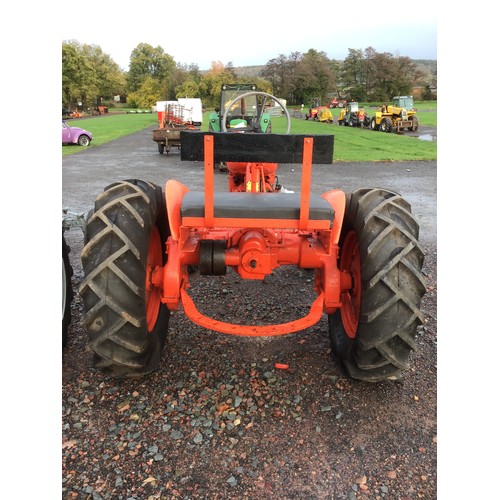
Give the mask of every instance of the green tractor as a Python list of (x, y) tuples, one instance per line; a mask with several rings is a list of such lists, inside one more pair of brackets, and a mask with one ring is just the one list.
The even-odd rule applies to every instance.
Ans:
[(355, 102), (349, 102), (346, 107), (342, 109), (338, 118), (338, 124), (341, 125), (353, 127), (368, 127), (370, 124), (370, 118), (363, 108), (359, 108), (359, 103)]
[[(227, 83), (222, 85), (220, 107), (216, 108), (214, 112), (209, 114), (209, 131), (216, 132), (244, 132), (271, 133), (271, 125), (270, 114), (265, 112), (266, 94), (258, 92), (255, 84), (241, 84), (235, 83), (229, 84)], [(224, 114), (226, 116), (225, 123), (223, 121)], [(241, 99), (237, 98), (241, 95)]]
[[(282, 102), (270, 94), (257, 91), (255, 84), (249, 84), (227, 83), (222, 85), (220, 106), (216, 108), (214, 112), (209, 114), (209, 132), (216, 132), (251, 133), (264, 133), (268, 134), (272, 133), (270, 113), (266, 112), (267, 108), (266, 103), (270, 100), (280, 106), (287, 117), (287, 135), (290, 131), (290, 122), (288, 112)], [(228, 172), (227, 162), (219, 162), (219, 170), (222, 172)]]
[(377, 110), (371, 120), (370, 125), (371, 129), (389, 133), (394, 131), (399, 133), (405, 129), (412, 131), (417, 131), (419, 123), (414, 106), (413, 96), (397, 96), (393, 98), (392, 105), (383, 105)]

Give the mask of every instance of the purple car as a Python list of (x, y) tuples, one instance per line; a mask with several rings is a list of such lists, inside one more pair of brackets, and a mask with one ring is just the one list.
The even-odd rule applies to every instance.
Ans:
[(90, 143), (93, 137), (91, 132), (81, 128), (69, 126), (65, 121), (62, 121), (62, 144), (77, 144), (81, 146), (89, 146)]

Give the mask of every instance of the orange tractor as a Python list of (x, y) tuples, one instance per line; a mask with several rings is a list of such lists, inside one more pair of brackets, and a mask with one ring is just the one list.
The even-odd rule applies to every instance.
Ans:
[[(251, 337), (289, 334), (314, 325), (326, 314), (333, 351), (348, 375), (353, 378), (372, 382), (397, 378), (409, 365), (409, 355), (415, 344), (416, 329), (423, 319), (419, 306), (425, 287), (422, 271), (423, 253), (418, 242), (418, 225), (407, 202), (396, 192), (377, 188), (360, 189), (350, 194), (332, 188), (320, 195), (311, 192), (312, 164), (332, 164), (334, 135), (308, 135), (181, 131), (181, 160), (204, 162), (204, 191), (192, 191), (177, 180), (168, 180), (163, 188), (150, 182), (135, 179), (116, 182), (105, 188), (88, 217), (82, 259), (85, 276), (80, 289), (85, 308), (83, 323), (88, 333), (95, 366), (114, 377), (139, 377), (158, 369), (168, 328), (170, 313), (182, 307), (186, 316), (199, 326), (222, 333)], [(280, 324), (244, 325), (229, 323), (202, 313), (189, 293), (191, 272), (212, 276), (224, 276), (229, 270), (245, 280), (263, 280), (281, 266), (293, 266), (314, 271), (315, 299), (304, 317)], [(279, 163), (302, 163), (301, 193), (284, 193), (270, 188)], [(226, 161), (243, 180), (239, 183), (229, 178), (229, 191), (215, 192), (214, 164)]]
[(308, 112), (305, 116), (306, 120), (312, 119), (313, 120), (323, 122), (333, 123), (333, 116), (330, 110), (331, 106), (327, 106), (321, 105), (319, 100), (315, 99), (310, 107)]
[(109, 111), (107, 106), (101, 105), (96, 105), (93, 109), (91, 114), (93, 115), (91, 116), (101, 116), (107, 114)]

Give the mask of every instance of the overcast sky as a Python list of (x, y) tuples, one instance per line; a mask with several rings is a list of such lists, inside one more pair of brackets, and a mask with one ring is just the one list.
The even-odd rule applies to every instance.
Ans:
[(262, 65), (281, 54), (289, 56), (291, 52), (306, 52), (311, 48), (325, 52), (328, 57), (343, 60), (348, 54), (348, 49), (365, 49), (371, 46), (378, 52), (388, 52), (396, 56), (407, 56), (413, 59), (437, 59), (437, 18), (434, 1), (422, 0), (418, 4), (407, 4), (390, 0), (382, 3), (361, 1), (340, 3), (313, 0), (298, 3), (296, 8), (290, 1), (278, 0), (221, 3), (204, 1), (149, 3), (143, 11), (139, 5), (120, 4), (115, 10), (103, 9), (103, 2), (87, 0), (82, 22), (61, 23), (62, 41), (76, 40), (83, 44), (97, 45), (124, 70), (128, 70), (130, 54), (139, 43), (146, 43), (155, 47), (159, 46), (178, 63), (196, 63), (200, 70), (209, 69), (213, 60), (226, 64), (232, 62), (234, 66)]

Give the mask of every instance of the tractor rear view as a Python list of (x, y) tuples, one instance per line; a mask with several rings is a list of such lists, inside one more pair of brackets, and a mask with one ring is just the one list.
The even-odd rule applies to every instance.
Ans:
[(414, 105), (413, 96), (397, 96), (393, 98), (392, 105), (385, 105), (380, 107), (375, 113), (371, 120), (370, 125), (371, 129), (389, 133), (394, 132), (398, 133), (407, 129), (411, 131), (418, 131), (419, 122)]
[(256, 85), (252, 84), (227, 83), (221, 86), (221, 96), (220, 105), (214, 112), (209, 115), (209, 131), (218, 132), (224, 131), (235, 132), (248, 132), (271, 133), (271, 122), (269, 113), (266, 112), (265, 99), (266, 94), (257, 91)]
[[(321, 195), (311, 192), (312, 167), (316, 164), (332, 165), (334, 136), (227, 132), (233, 127), (228, 116), (234, 105), (250, 96), (245, 94), (231, 97), (219, 123), (222, 131), (181, 131), (181, 161), (204, 162), (204, 191), (193, 190), (172, 178), (162, 187), (149, 181), (134, 179), (118, 181), (106, 187), (98, 197), (88, 223), (82, 260), (85, 276), (80, 289), (85, 308), (83, 323), (87, 331), (95, 365), (113, 377), (139, 377), (155, 371), (160, 365), (171, 312), (181, 309), (191, 321), (207, 329), (227, 334), (252, 337), (282, 335), (306, 329), (326, 317), (333, 351), (348, 377), (371, 382), (398, 378), (409, 366), (409, 355), (415, 347), (416, 328), (424, 320), (419, 305), (426, 288), (422, 273), (423, 253), (418, 242), (419, 228), (408, 203), (396, 192), (379, 188), (363, 188), (347, 194), (332, 187)], [(234, 324), (200, 311), (189, 292), (189, 281), (193, 271), (205, 276), (221, 276), (233, 272), (243, 280), (263, 281), (283, 265), (314, 271), (313, 289), (317, 294), (305, 316), (279, 324)], [(285, 193), (266, 188), (266, 164), (302, 164), (301, 193)], [(242, 165), (243, 189), (230, 183), (227, 191), (215, 191), (214, 166), (218, 161)], [(255, 124), (256, 113), (250, 118), (232, 118)], [(276, 300), (286, 301), (286, 289)], [(239, 116), (248, 117), (246, 109)]]
[(370, 127), (370, 118), (363, 108), (360, 108), (358, 102), (351, 102), (347, 104), (347, 107), (342, 109), (338, 118), (338, 124), (341, 125), (353, 127)]

